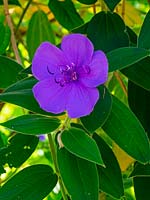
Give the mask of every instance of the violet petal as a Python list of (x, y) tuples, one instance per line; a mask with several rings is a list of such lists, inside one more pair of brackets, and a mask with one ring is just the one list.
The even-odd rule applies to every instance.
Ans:
[(85, 65), (90, 63), (93, 53), (94, 49), (93, 45), (89, 39), (83, 35), (81, 34), (71, 34), (64, 37), (61, 44), (61, 48), (67, 57), (70, 61), (70, 63), (74, 63), (77, 67), (82, 65), (85, 64)]

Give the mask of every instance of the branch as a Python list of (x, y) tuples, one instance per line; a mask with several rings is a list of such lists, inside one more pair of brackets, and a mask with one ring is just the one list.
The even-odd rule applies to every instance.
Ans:
[(6, 18), (7, 23), (11, 31), (11, 42), (12, 46), (15, 56), (16, 59), (19, 64), (21, 64), (21, 61), (18, 50), (15, 37), (14, 32), (14, 30), (13, 26), (9, 12), (8, 4), (8, 0), (3, 0), (4, 8), (4, 10)]

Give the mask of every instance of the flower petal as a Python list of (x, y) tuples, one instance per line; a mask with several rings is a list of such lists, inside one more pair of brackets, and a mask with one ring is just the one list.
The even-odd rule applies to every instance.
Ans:
[(87, 88), (82, 85), (81, 84), (76, 82), (75, 84), (72, 84), (72, 87), (69, 93), (68, 97), (67, 106), (66, 104), (66, 109), (70, 118), (78, 118), (87, 115), (91, 113), (95, 105), (99, 98), (99, 93), (97, 89), (95, 88)]
[(98, 50), (99, 51), (95, 51), (93, 55), (92, 60), (89, 66), (90, 70), (90, 73), (82, 75), (82, 74), (80, 75), (81, 79), (80, 80), (85, 86), (90, 87), (97, 87), (99, 85), (103, 84), (107, 81), (108, 75), (108, 63), (107, 59), (105, 55), (102, 51)]
[(68, 92), (67, 88), (70, 90), (68, 85), (63, 87), (62, 87), (58, 84), (52, 79), (46, 79), (37, 83), (33, 88), (33, 93), (35, 98), (38, 102), (41, 108), (46, 111), (49, 112), (55, 113), (55, 114), (63, 112), (65, 109), (66, 103), (68, 96)]
[(35, 53), (34, 57), (32, 61), (32, 72), (35, 77), (39, 80), (42, 80), (47, 78), (53, 74), (57, 70), (58, 70), (57, 66), (60, 65), (65, 65), (69, 62), (67, 62), (65, 57), (63, 53), (60, 49), (48, 42), (43, 42), (38, 48)]
[(93, 45), (89, 39), (83, 35), (81, 34), (72, 34), (65, 36), (62, 41), (61, 48), (67, 57), (70, 61), (70, 62), (75, 64), (76, 66), (80, 66), (84, 64), (86, 64), (85, 65), (90, 63), (93, 53), (94, 49)]

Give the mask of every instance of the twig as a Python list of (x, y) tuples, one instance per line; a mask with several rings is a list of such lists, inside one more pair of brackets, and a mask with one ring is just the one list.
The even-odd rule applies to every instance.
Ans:
[(96, 5), (94, 3), (92, 7), (93, 7), (93, 13), (95, 16), (96, 12)]
[(16, 27), (16, 34), (22, 21), (24, 17), (24, 15), (25, 15), (27, 10), (32, 2), (32, 0), (29, 0), (26, 6), (23, 11), (19, 21)]
[(117, 73), (119, 72), (114, 72), (114, 74), (120, 85), (125, 95), (128, 96), (127, 90), (119, 74)]
[(8, 4), (8, 0), (3, 0), (4, 8), (4, 10), (6, 18), (7, 23), (11, 31), (11, 42), (12, 46), (15, 56), (16, 59), (19, 64), (21, 64), (21, 61), (18, 50), (15, 37), (14, 32), (13, 26), (9, 12)]

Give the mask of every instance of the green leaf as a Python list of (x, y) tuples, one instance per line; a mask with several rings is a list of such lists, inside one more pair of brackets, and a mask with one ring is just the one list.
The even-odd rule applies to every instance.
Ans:
[(120, 199), (124, 194), (123, 183), (121, 171), (117, 160), (113, 152), (100, 136), (99, 136), (96, 134), (95, 133), (93, 137), (96, 142), (98, 146), (105, 164), (105, 168), (100, 166), (96, 166), (98, 167), (99, 179), (99, 184), (100, 190), (101, 190), (106, 193), (107, 193), (115, 198)]
[(136, 162), (134, 166), (134, 169), (131, 174), (130, 177), (141, 177), (150, 176), (150, 164), (143, 165), (137, 162)]
[(150, 80), (149, 82), (150, 78), (150, 57), (147, 57), (135, 64), (134, 64), (131, 66), (122, 70), (121, 72), (126, 76), (133, 82), (138, 85), (150, 91)]
[(67, 150), (71, 152), (73, 154), (82, 158), (100, 165), (104, 166), (103, 161), (101, 157), (100, 153), (95, 141), (82, 130), (77, 128), (70, 128), (69, 130), (65, 130), (61, 135), (62, 142)]
[(10, 129), (17, 132), (25, 134), (31, 134), (35, 135), (41, 134), (45, 134), (49, 133), (53, 131), (57, 128), (58, 128), (60, 124), (60, 120), (56, 118), (52, 118), (44, 116), (38, 115), (25, 115), (18, 117), (5, 122), (0, 124), (1, 125)]
[(150, 32), (150, 12), (149, 10), (144, 20), (139, 36), (138, 41), (138, 47), (148, 49), (150, 49), (150, 42), (149, 38)]
[(87, 30), (87, 35), (94, 45), (94, 46), (96, 50), (100, 49), (104, 51), (104, 52), (108, 52), (114, 49), (126, 46), (130, 45), (129, 44), (129, 40), (128, 36), (125, 32), (126, 27), (123, 21), (119, 15), (115, 13), (107, 12), (107, 13), (103, 11), (94, 16), (89, 23)]
[(32, 59), (35, 52), (35, 51), (40, 44), (45, 41), (50, 41), (51, 43), (55, 43), (55, 40), (53, 31), (51, 27), (51, 25), (48, 19), (46, 14), (41, 10), (37, 10), (33, 15), (30, 21), (27, 34), (27, 48), (29, 53), (30, 59)]
[(150, 196), (150, 187), (149, 189), (150, 183), (150, 177), (135, 177), (133, 180), (134, 184), (134, 188), (136, 200), (148, 200)]
[(11, 59), (3, 56), (0, 56), (0, 88), (2, 88), (2, 89), (7, 87), (12, 84), (18, 81), (19, 79), (19, 72), (23, 69), (21, 65), (18, 64), (18, 63)]
[(32, 77), (21, 80), (7, 88), (3, 93), (0, 94), (0, 101), (6, 102), (20, 106), (29, 110), (33, 112), (45, 115), (54, 115), (51, 113), (49, 113), (42, 110), (39, 106), (33, 95), (32, 90), (33, 85), (38, 82)]
[(140, 121), (144, 128), (148, 134), (150, 138), (150, 116), (150, 92), (129, 81), (128, 84), (128, 97), (129, 105), (131, 109), (135, 114)]
[(92, 133), (98, 128), (102, 126), (105, 122), (109, 115), (111, 110), (112, 100), (111, 101), (111, 96), (106, 88), (107, 87), (101, 86), (100, 88), (99, 86), (100, 98), (97, 103), (93, 111), (90, 115), (83, 117), (80, 118), (85, 128)]
[(110, 10), (113, 11), (116, 6), (121, 0), (104, 0)]
[(93, 4), (98, 0), (78, 0), (80, 3), (87, 4), (88, 5)]
[(74, 5), (71, 0), (66, 0), (62, 1), (56, 0), (50, 0), (48, 5), (50, 9), (53, 13), (58, 22), (65, 28), (69, 30), (74, 29), (74, 28), (79, 26), (84, 23), (83, 22), (83, 21), (79, 14), (77, 12), (74, 6)]
[(104, 130), (124, 151), (137, 160), (142, 163), (146, 163), (150, 161), (150, 148), (149, 141), (145, 132), (142, 126), (136, 117), (131, 111), (130, 109), (126, 107), (123, 103), (113, 96), (113, 100), (112, 109), (110, 114), (106, 122), (103, 127)]
[(135, 46), (136, 48), (137, 44), (137, 35), (136, 34), (130, 27), (126, 26), (127, 33), (129, 37), (130, 45), (128, 46)]
[(7, 182), (7, 183), (2, 186), (0, 190), (0, 200), (10, 200), (14, 199), (29, 200), (33, 199), (37, 200), (41, 200), (45, 198), (52, 190), (55, 186), (57, 182), (57, 177), (54, 173), (51, 167), (47, 165), (37, 164), (39, 165), (28, 166), (30, 167), (25, 168), (10, 179)]
[(70, 195), (72, 200), (97, 200), (98, 198), (98, 192), (99, 186), (98, 179), (98, 175), (97, 171), (96, 166), (94, 163), (87, 161), (75, 156), (67, 151), (65, 148), (62, 148), (57, 150), (57, 156), (59, 169), (64, 183)]
[(31, 155), (34, 151), (38, 143), (38, 137), (29, 135), (28, 135), (17, 134), (10, 138), (8, 145), (0, 149), (0, 167), (6, 165), (4, 164), (8, 163), (9, 167), (13, 167), (17, 168), (21, 166)]
[(0, 54), (3, 54), (5, 51), (8, 45), (9, 45), (10, 39), (11, 34), (10, 29), (7, 25), (5, 27), (2, 22), (1, 24), (0, 22)]
[[(18, 0), (9, 0), (9, 5), (14, 5), (21, 6), (21, 5)], [(0, 0), (0, 5), (3, 5), (3, 0)]]
[(122, 48), (119, 48), (112, 51), (108, 53), (107, 52), (107, 56), (109, 63), (109, 72), (116, 71), (114, 70), (119, 70), (127, 67), (131, 65), (136, 63), (146, 57), (150, 55), (150, 52), (148, 50), (140, 48), (134, 47), (126, 47)]

